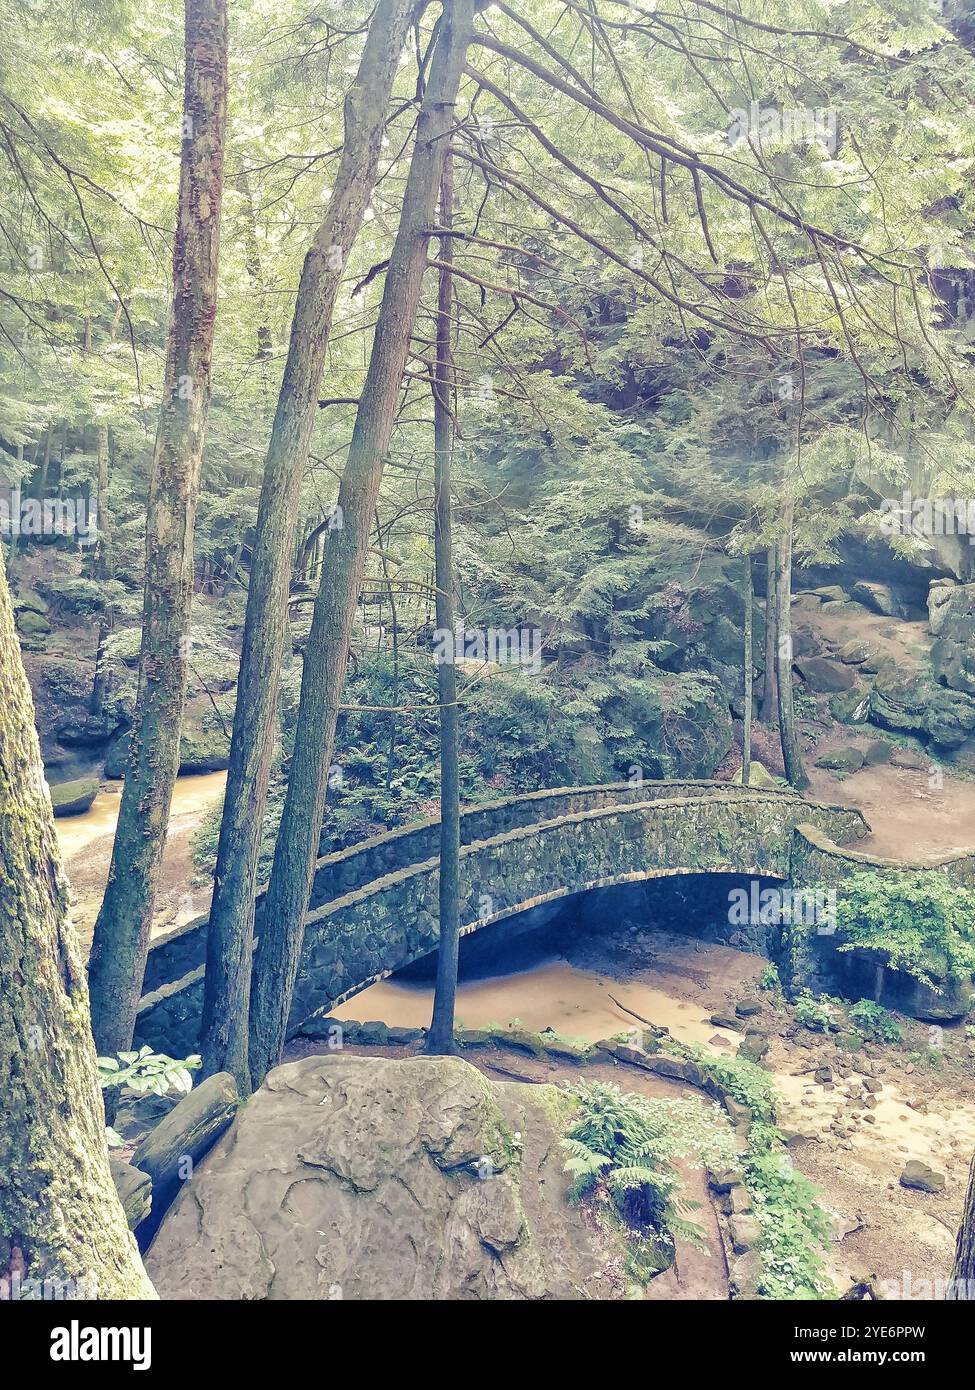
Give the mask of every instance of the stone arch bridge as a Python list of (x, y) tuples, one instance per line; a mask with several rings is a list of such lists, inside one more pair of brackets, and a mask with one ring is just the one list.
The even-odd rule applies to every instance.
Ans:
[[(461, 890), (464, 934), (546, 902), (595, 888), (696, 871), (745, 874), (806, 884), (828, 882), (865, 856), (839, 847), (869, 831), (859, 811), (809, 801), (788, 790), (762, 790), (704, 781), (658, 781), (541, 791), (471, 808), (462, 813)], [(432, 820), (394, 830), (317, 861), (289, 1029), (293, 1035), (312, 1014), (326, 1011), (386, 975), (437, 948), (439, 821)], [(178, 1057), (195, 1049), (202, 1001), (207, 922), (201, 917), (156, 939), (151, 946), (136, 1031), (137, 1041)], [(261, 931), (263, 896), (256, 903), (256, 934)]]

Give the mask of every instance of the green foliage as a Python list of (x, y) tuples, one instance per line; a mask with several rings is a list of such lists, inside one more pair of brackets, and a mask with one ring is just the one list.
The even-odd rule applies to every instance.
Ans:
[(794, 1002), (795, 1019), (811, 1031), (828, 1032), (837, 1025), (836, 1001), (829, 996), (821, 994), (817, 996), (807, 989), (803, 989), (798, 993)]
[(763, 1263), (762, 1288), (767, 1297), (778, 1299), (830, 1297), (831, 1289), (819, 1251), (830, 1243), (829, 1215), (818, 1205), (816, 1189), (792, 1167), (775, 1123), (775, 1093), (771, 1075), (756, 1064), (736, 1058), (718, 1058), (696, 1046), (682, 1048), (725, 1093), (749, 1108), (754, 1117), (748, 1131), (748, 1146), (743, 1159), (743, 1182), (750, 1195), (762, 1234), (759, 1250)]
[(862, 948), (879, 952), (891, 968), (901, 970), (937, 990), (943, 977), (956, 978), (975, 970), (975, 900), (970, 890), (938, 871), (882, 875), (868, 871), (854, 873), (845, 882), (836, 908), (840, 952)]
[(769, 962), (763, 969), (758, 982), (759, 988), (764, 991), (773, 991), (778, 990), (781, 986), (780, 976), (777, 968), (774, 963)]
[(818, 1203), (816, 1189), (792, 1164), (781, 1143), (762, 1141), (766, 1135), (750, 1135), (750, 1144), (744, 1160), (744, 1181), (752, 1199), (754, 1211), (762, 1232), (760, 1248), (763, 1264), (763, 1286), (768, 1297), (775, 1299), (821, 1298), (829, 1296), (831, 1289), (820, 1252), (831, 1244), (830, 1217)]
[(899, 1043), (903, 1037), (902, 1029), (889, 1011), (878, 1003), (864, 999), (853, 1004), (849, 1009), (849, 1017), (860, 1035), (866, 1040), (885, 1043)]
[(136, 1051), (121, 1052), (115, 1057), (101, 1057), (97, 1059), (100, 1085), (102, 1089), (126, 1088), (140, 1094), (164, 1095), (172, 1090), (188, 1095), (193, 1083), (191, 1073), (202, 1065), (201, 1058), (195, 1054), (184, 1060), (176, 1060), (164, 1054), (156, 1054), (147, 1045)]
[(659, 1259), (677, 1238), (700, 1243), (701, 1231), (685, 1214), (694, 1207), (680, 1195), (681, 1182), (673, 1160), (690, 1158), (695, 1167), (703, 1163), (728, 1169), (735, 1165), (735, 1147), (725, 1119), (717, 1107), (697, 1099), (657, 1100), (626, 1093), (613, 1083), (582, 1083), (572, 1089), (581, 1106), (562, 1144), (567, 1154), (565, 1170), (574, 1176), (573, 1201), (599, 1187), (609, 1195), (618, 1213), (648, 1248), (636, 1247), (631, 1271), (637, 1276), (662, 1267)]

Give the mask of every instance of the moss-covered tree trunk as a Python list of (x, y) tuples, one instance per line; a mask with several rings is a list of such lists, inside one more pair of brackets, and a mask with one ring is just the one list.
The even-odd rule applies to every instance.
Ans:
[(961, 1223), (958, 1231), (952, 1277), (947, 1293), (947, 1299), (957, 1301), (975, 1301), (975, 1158), (973, 1158), (964, 1208)]
[(15, 634), (11, 602), (0, 559), (0, 1299), (42, 1291), (25, 1281), (49, 1281), (47, 1297), (73, 1291), (103, 1298), (152, 1298), (153, 1294), (110, 1175), (103, 1107), (90, 1028), (87, 988), (79, 946), (69, 917), (66, 886), (34, 721), (32, 701)]
[(455, 104), (473, 24), (473, 0), (445, 0), (420, 113), (398, 230), (386, 273), (383, 299), (338, 500), (343, 525), (329, 532), (323, 572), (305, 653), (300, 702), (290, 776), (265, 905), (264, 923), (256, 953), (250, 1031), (251, 1071), (255, 1086), (278, 1060), (284, 1042), (303, 937), (303, 926), (323, 816), (326, 786), (364, 562), (417, 309), (444, 160), (456, 117)]
[[(459, 746), (456, 671), (453, 642), (443, 643), (438, 672), (440, 747), (439, 946), (434, 1004), (426, 1051), (443, 1055), (455, 1051), (454, 1030), (459, 951), (460, 897), (459, 853), (460, 849)], [(451, 237), (442, 237), (436, 328), (436, 362), (433, 388), (435, 451), (435, 553), (437, 630), (452, 636), (455, 630), (454, 585), (452, 551), (451, 471), (454, 436), (451, 397), (453, 382), (451, 342), (452, 326)], [(449, 155), (441, 179), (441, 225), (448, 230), (452, 224), (452, 189)]]
[(266, 459), (251, 568), (237, 692), (237, 702), (209, 922), (201, 1045), (206, 1073), (231, 1070), (242, 1088), (248, 1088), (247, 1027), (257, 865), (276, 733), (278, 693), (285, 640), (288, 634), (288, 599), (301, 487), (307, 461), (334, 307), (346, 260), (359, 231), (374, 188), (393, 84), (414, 7), (412, 0), (381, 0), (372, 18), (356, 81), (345, 102), (345, 144), (328, 210), (305, 259), (292, 322), (288, 354)]
[(161, 406), (151, 470), (147, 511), (146, 570), (138, 693), (108, 884), (96, 923), (89, 967), (93, 1029), (100, 1052), (114, 1053), (130, 1044), (141, 989), (160, 867), (178, 763), (193, 585), (193, 529), (210, 392), (227, 101), (227, 0), (185, 0), (185, 77), (182, 154), (173, 265), (174, 292)]

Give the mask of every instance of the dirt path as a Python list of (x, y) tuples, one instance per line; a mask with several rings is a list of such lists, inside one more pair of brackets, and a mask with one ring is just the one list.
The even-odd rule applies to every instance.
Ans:
[[(909, 861), (975, 849), (975, 780), (935, 761), (921, 743), (907, 738), (891, 739), (892, 747), (899, 742), (907, 751), (894, 752), (895, 762), (866, 767), (844, 777), (815, 766), (815, 757), (840, 747), (863, 747), (884, 737), (883, 731), (871, 725), (834, 724), (829, 714), (827, 696), (818, 697), (824, 723), (802, 720), (810, 798), (852, 806), (862, 811), (873, 833), (855, 846), (871, 854)], [(893, 661), (904, 674), (926, 667), (932, 639), (925, 622), (897, 620), (880, 616), (854, 603), (843, 608), (825, 607), (809, 593), (798, 595), (794, 619), (796, 630), (807, 629), (826, 655), (837, 652), (846, 642), (856, 641), (873, 650), (878, 660)], [(894, 765), (902, 757), (919, 765), (910, 767)]]

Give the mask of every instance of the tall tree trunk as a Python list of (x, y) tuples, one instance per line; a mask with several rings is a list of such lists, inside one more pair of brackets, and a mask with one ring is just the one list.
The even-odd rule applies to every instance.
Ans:
[(278, 696), (284, 645), (289, 635), (288, 598), (301, 486), (307, 460), (335, 302), (345, 264), (373, 192), (392, 86), (414, 8), (413, 0), (380, 0), (370, 26), (355, 83), (345, 101), (345, 145), (328, 211), (305, 258), (291, 328), (289, 349), (265, 464), (251, 567), (228, 774), (208, 929), (201, 1044), (206, 1074), (229, 1069), (245, 1091), (248, 1086), (247, 1027), (257, 866), (278, 717)]
[(744, 558), (744, 641), (743, 664), (744, 691), (743, 714), (742, 775), (742, 786), (748, 787), (750, 779), (752, 718), (753, 684), (753, 605), (752, 568), (751, 556), (747, 554)]
[(96, 923), (89, 969), (94, 1034), (101, 1053), (114, 1053), (130, 1044), (144, 971), (159, 872), (178, 764), (193, 583), (193, 528), (210, 391), (227, 100), (227, 0), (185, 0), (185, 80), (183, 144), (173, 271), (174, 292), (162, 401), (151, 470), (147, 514), (147, 553), (139, 685), (108, 885)]
[[(434, 1007), (425, 1049), (432, 1054), (454, 1052), (454, 1023), (458, 968), (460, 909), (460, 832), (458, 716), (454, 646), (448, 641), (437, 667), (440, 711), (440, 774), (439, 945)], [(452, 237), (442, 237), (436, 329), (436, 364), (434, 385), (436, 618), (438, 631), (454, 635), (455, 625), (452, 551), (451, 476), (453, 425), (450, 404), (453, 380), (451, 347)], [(441, 225), (448, 230), (452, 224), (452, 185), (449, 155), (442, 176), (440, 207)]]
[[(10, 520), (10, 547), (8, 563), (8, 573), (13, 576), (18, 554), (21, 517), (19, 508), (15, 517), (12, 506)], [(16, 457), (18, 464), (22, 464), (24, 456), (23, 443), (16, 445)], [(21, 490), (23, 486), (23, 480), (19, 475), (16, 488), (16, 492), (19, 500)], [(21, 470), (17, 469), (20, 475)]]
[(795, 726), (792, 673), (791, 600), (792, 533), (794, 505), (790, 499), (786, 505), (783, 517), (783, 532), (777, 543), (776, 587), (778, 695), (780, 738), (786, 777), (792, 786), (801, 791), (809, 785), (803, 766)]
[(0, 1298), (21, 1296), (32, 1286), (17, 1288), (18, 1280), (52, 1280), (48, 1295), (64, 1296), (70, 1280), (81, 1281), (77, 1296), (123, 1299), (154, 1297), (111, 1178), (82, 957), (68, 910), (67, 891), (37, 737), (30, 691), (20, 656), (7, 584), (0, 558), (0, 980), (0, 1229)]
[(777, 621), (775, 592), (776, 548), (774, 542), (766, 551), (766, 584), (764, 661), (765, 665), (763, 694), (760, 710), (760, 719), (763, 724), (771, 724), (778, 719), (777, 666)]
[(957, 1236), (954, 1265), (946, 1297), (954, 1301), (975, 1301), (975, 1158), (973, 1158), (963, 1213)]
[[(109, 440), (107, 423), (100, 423), (97, 432), (97, 535), (95, 559), (95, 578), (101, 581), (108, 581), (113, 573), (111, 522), (108, 501), (109, 471)], [(88, 711), (94, 718), (101, 715), (106, 691), (107, 675), (106, 645), (113, 626), (113, 612), (106, 602), (100, 620), (93, 687)]]
[(473, 24), (473, 0), (445, 0), (420, 113), (398, 230), (386, 274), (384, 293), (367, 373), (338, 497), (343, 526), (328, 533), (325, 562), (304, 660), (300, 703), (290, 777), (265, 905), (264, 925), (256, 951), (250, 1035), (252, 1077), (257, 1085), (278, 1060), (285, 1037), (303, 936), (303, 924), (323, 817), (327, 772), (332, 760), (336, 723), (348, 659), (350, 638), (369, 537), (420, 294), (429, 237), (450, 132), (455, 122), (455, 104)]
[(53, 426), (49, 426), (46, 431), (44, 451), (42, 459), (35, 475), (34, 484), (34, 492), (37, 499), (43, 501), (46, 486), (48, 470), (50, 461), (53, 430)]

